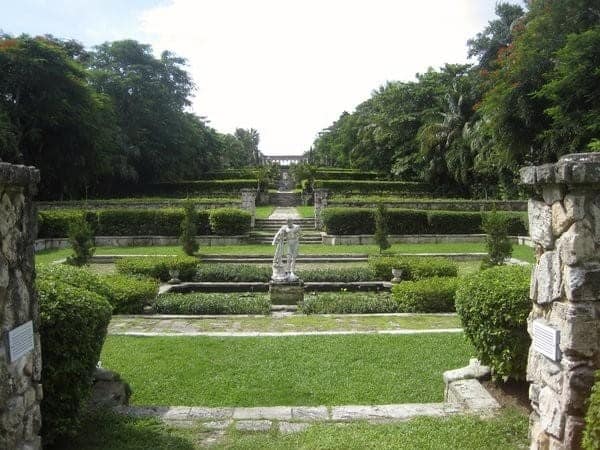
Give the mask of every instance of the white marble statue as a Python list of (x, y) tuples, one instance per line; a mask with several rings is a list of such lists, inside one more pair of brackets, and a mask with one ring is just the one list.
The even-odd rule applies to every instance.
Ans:
[[(299, 243), (301, 235), (301, 229), (299, 225), (294, 224), (292, 219), (288, 219), (287, 224), (282, 226), (275, 235), (273, 240), (272, 245), (276, 246), (273, 261), (273, 270), (272, 279), (275, 281), (297, 281), (298, 277), (294, 273), (296, 259), (298, 255)], [(284, 254), (286, 259), (285, 265), (283, 261)]]

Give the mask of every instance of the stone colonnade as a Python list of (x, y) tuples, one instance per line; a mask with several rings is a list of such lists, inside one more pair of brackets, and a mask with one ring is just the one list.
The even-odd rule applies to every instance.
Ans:
[(254, 189), (244, 188), (246, 189), (241, 189), (241, 209), (248, 211), (251, 215), (251, 227), (253, 228), (255, 227), (256, 209), (256, 199), (257, 191)]
[(531, 449), (579, 449), (584, 423), (585, 404), (594, 381), (594, 371), (600, 368), (600, 154), (572, 154), (562, 158), (556, 163), (521, 169), (521, 182), (531, 188), (534, 193), (528, 204), (530, 233), (535, 245), (537, 261), (532, 278), (530, 296), (533, 302), (533, 308), (528, 319), (528, 330), (532, 338), (526, 378), (531, 382), (529, 394), (533, 409), (530, 419)]
[(323, 225), (322, 216), (323, 211), (327, 206), (328, 193), (329, 193), (327, 189), (318, 188), (314, 190), (314, 211), (315, 225), (315, 229), (318, 230), (322, 229)]
[(42, 397), (41, 374), (41, 352), (38, 328), (39, 311), (34, 286), (34, 246), (37, 224), (32, 198), (36, 193), (40, 173), (34, 168), (0, 162), (0, 334), (0, 421), (0, 449), (32, 450), (41, 448), (40, 430), (41, 426), (41, 417), (39, 403)]

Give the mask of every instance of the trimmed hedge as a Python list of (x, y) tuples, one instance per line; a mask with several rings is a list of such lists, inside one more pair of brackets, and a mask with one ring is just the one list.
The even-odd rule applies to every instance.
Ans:
[(371, 268), (359, 267), (343, 267), (331, 268), (323, 267), (316, 269), (303, 269), (297, 271), (297, 275), (305, 282), (349, 282), (372, 281), (376, 280), (375, 272)]
[(199, 264), (194, 279), (201, 282), (268, 282), (272, 274), (272, 267), (249, 264)]
[[(181, 225), (184, 215), (182, 208), (141, 209), (110, 209), (94, 211), (72, 210), (52, 210), (39, 212), (38, 216), (40, 224), (38, 238), (58, 238), (68, 236), (69, 227), (72, 222), (82, 217), (90, 224), (95, 235), (100, 236), (179, 236), (181, 231)], [(214, 234), (227, 236), (247, 233), (250, 229), (251, 215), (246, 211), (235, 208), (220, 208), (198, 211), (196, 220), (197, 226), (195, 235), (207, 235)]]
[(40, 323), (39, 328), (42, 345), (42, 381), (44, 392), (41, 408), (43, 418), (42, 427), (42, 434), (45, 445), (50, 445), (58, 439), (71, 437), (76, 433), (80, 422), (80, 410), (91, 393), (93, 372), (98, 362), (110, 319), (112, 308), (107, 300), (96, 293), (50, 278), (39, 276), (36, 283), (40, 312)]
[(234, 208), (221, 208), (211, 210), (209, 218), (210, 226), (212, 233), (218, 235), (241, 235), (249, 232), (251, 227), (251, 219), (252, 215), (246, 211)]
[(455, 295), (459, 280), (457, 277), (433, 277), (414, 281), (404, 281), (393, 286), (392, 291), (399, 312), (416, 313), (434, 313), (451, 312), (455, 311)]
[(475, 348), (482, 363), (491, 366), (495, 378), (505, 378), (524, 379), (526, 373), (527, 359), (530, 340), (526, 327), (526, 320), (531, 308), (529, 297), (529, 289), (531, 270), (520, 266), (498, 266), (462, 278), (456, 294), (456, 309), (460, 317), (466, 335)]
[(113, 307), (113, 314), (137, 314), (142, 313), (145, 305), (150, 304), (154, 301), (158, 293), (159, 284), (155, 279), (130, 276), (118, 274), (112, 274), (101, 277), (102, 282), (106, 284), (110, 291), (111, 295), (109, 300)]
[(183, 281), (191, 281), (195, 275), (199, 261), (195, 257), (187, 256), (145, 256), (143, 257), (127, 257), (119, 259), (114, 263), (118, 273), (130, 275), (134, 275), (154, 278), (163, 281), (167, 281), (171, 278), (169, 274), (169, 270), (179, 270), (179, 278)]
[(397, 305), (393, 298), (388, 294), (363, 293), (353, 292), (341, 292), (339, 293), (321, 293), (314, 295), (306, 295), (304, 301), (299, 307), (300, 311), (305, 314), (350, 314), (383, 313), (391, 313), (397, 311)]
[(239, 191), (244, 188), (257, 189), (257, 181), (254, 177), (250, 179), (233, 179), (211, 180), (184, 181), (178, 182), (169, 182), (150, 184), (133, 185), (123, 187), (122, 192), (146, 196), (184, 197), (199, 196), (209, 193), (214, 194), (218, 193), (223, 194), (239, 194)]
[(342, 179), (340, 180), (328, 180), (318, 179), (314, 181), (314, 188), (326, 188), (332, 193), (349, 193), (354, 192), (363, 194), (386, 193), (390, 193), (412, 195), (421, 195), (426, 194), (430, 191), (430, 187), (426, 183), (413, 182), (391, 181), (375, 181), (353, 180)]
[(402, 279), (410, 281), (434, 277), (456, 277), (458, 274), (458, 266), (452, 261), (446, 258), (402, 256), (404, 257), (384, 256), (374, 256), (369, 258), (369, 265), (375, 273), (378, 280), (390, 280), (392, 277), (392, 270), (394, 268), (403, 270)]
[[(483, 216), (490, 213), (484, 212), (429, 211), (401, 209), (387, 209), (387, 216), (388, 232), (394, 234), (481, 234)], [(349, 208), (336, 207), (325, 209), (323, 213), (323, 223), (327, 233), (335, 235), (346, 235), (373, 234), (375, 229), (374, 218), (374, 210), (369, 208)], [(503, 212), (509, 223), (509, 235), (527, 235), (527, 213), (513, 212)]]
[(600, 370), (596, 374), (596, 382), (592, 389), (592, 392), (588, 402), (588, 407), (585, 419), (586, 424), (583, 435), (582, 446), (585, 450), (598, 450), (600, 443)]
[(267, 295), (232, 294), (212, 293), (192, 293), (190, 294), (166, 294), (159, 296), (154, 306), (154, 312), (161, 314), (257, 314), (266, 315), (270, 314), (270, 301)]
[(49, 265), (38, 265), (36, 268), (37, 276), (39, 279), (55, 281), (93, 292), (101, 296), (110, 300), (112, 294), (108, 285), (97, 275), (91, 272), (89, 269), (76, 267), (64, 264), (53, 264)]
[(372, 180), (385, 179), (386, 174), (370, 171), (348, 171), (332, 169), (318, 169), (314, 177), (319, 180), (346, 180), (367, 181)]

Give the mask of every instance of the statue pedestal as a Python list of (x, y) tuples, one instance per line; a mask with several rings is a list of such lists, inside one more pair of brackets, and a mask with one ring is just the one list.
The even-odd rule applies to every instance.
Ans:
[(271, 303), (275, 305), (296, 305), (303, 301), (304, 297), (304, 284), (302, 280), (292, 281), (275, 281), (271, 280), (269, 286), (269, 291)]

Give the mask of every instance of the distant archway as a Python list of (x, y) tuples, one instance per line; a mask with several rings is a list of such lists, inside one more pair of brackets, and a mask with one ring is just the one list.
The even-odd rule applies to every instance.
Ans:
[(282, 166), (288, 166), (292, 164), (296, 164), (307, 161), (307, 157), (303, 155), (265, 155), (265, 161), (268, 163), (273, 163), (278, 164)]

